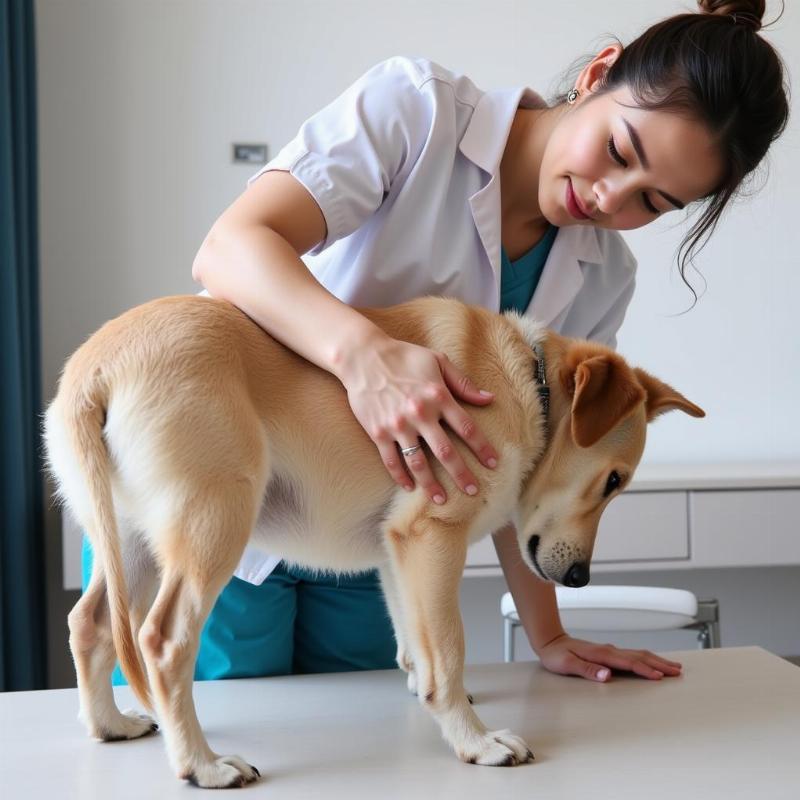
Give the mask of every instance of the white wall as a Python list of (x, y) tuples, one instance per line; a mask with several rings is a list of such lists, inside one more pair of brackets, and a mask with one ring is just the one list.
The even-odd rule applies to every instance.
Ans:
[[(410, 0), (398, 4), (368, 0), (75, 0), (38, 2), (44, 379), (48, 398), (65, 357), (91, 330), (129, 306), (162, 294), (192, 291), (191, 260), (211, 222), (242, 189), (251, 168), (230, 163), (232, 141), (268, 141), (273, 153), (292, 136), (303, 119), (329, 101), (371, 64), (394, 53), (424, 55), (466, 73), (484, 88), (526, 83), (545, 94), (574, 58), (600, 46), (607, 31), (627, 41), (646, 25), (687, 5), (667, 0), (558, 1)], [(794, 424), (794, 400), (800, 385), (793, 365), (800, 363), (800, 339), (794, 331), (794, 298), (800, 295), (796, 188), (800, 183), (800, 137), (794, 124), (771, 152), (771, 180), (755, 198), (733, 209), (697, 263), (708, 280), (708, 293), (690, 314), (671, 317), (689, 306), (691, 296), (677, 277), (674, 256), (682, 229), (679, 216), (627, 235), (640, 261), (638, 292), (620, 336), (621, 352), (674, 384), (706, 409), (709, 417), (700, 424), (681, 415), (668, 415), (652, 431), (645, 459), (652, 462), (791, 459), (800, 455), (800, 427)], [(771, 36), (795, 75), (800, 64), (800, 12), (789, 3), (783, 18)]]
[[(691, 5), (665, 0), (560, 0), (546, 3), (533, 0), (337, 0), (37, 0), (43, 373), (45, 400), (50, 400), (63, 361), (95, 328), (127, 308), (156, 296), (197, 290), (190, 277), (191, 260), (214, 219), (241, 190), (253, 168), (231, 164), (231, 142), (267, 142), (274, 154), (306, 117), (328, 102), (373, 63), (394, 54), (423, 55), (469, 75), (485, 88), (528, 84), (547, 96), (574, 58), (597, 51), (612, 33), (626, 43), (648, 24)], [(800, 288), (795, 193), (800, 182), (800, 138), (795, 124), (771, 152), (771, 180), (757, 197), (733, 209), (698, 262), (710, 286), (696, 309), (683, 316), (671, 316), (687, 307), (691, 298), (676, 276), (673, 256), (683, 228), (660, 223), (628, 236), (640, 262), (639, 288), (620, 336), (620, 351), (677, 387), (709, 411), (703, 422), (672, 414), (653, 427), (645, 461), (658, 462), (797, 459), (800, 454), (800, 427), (793, 423), (800, 349), (792, 315)], [(57, 519), (51, 514), (53, 548), (48, 555), (54, 654), (64, 634)], [(800, 11), (791, 4), (770, 37), (778, 46), (793, 74), (800, 64)]]

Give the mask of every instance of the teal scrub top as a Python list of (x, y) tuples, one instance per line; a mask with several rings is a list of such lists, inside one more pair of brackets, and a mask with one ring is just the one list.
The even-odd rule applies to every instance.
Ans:
[(500, 311), (515, 310), (522, 314), (527, 310), (540, 278), (558, 230), (557, 226), (550, 226), (542, 239), (530, 250), (518, 259), (511, 263), (504, 248), (501, 248), (501, 298)]

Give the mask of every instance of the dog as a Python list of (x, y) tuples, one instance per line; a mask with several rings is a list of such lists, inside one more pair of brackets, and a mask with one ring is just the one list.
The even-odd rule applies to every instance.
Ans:
[(481, 484), (476, 497), (460, 492), (437, 461), (428, 459), (450, 499), (436, 506), (419, 488), (409, 493), (391, 480), (373, 443), (355, 419), (339, 380), (278, 343), (231, 303), (206, 297), (176, 296), (148, 302), (105, 324), (68, 359), (43, 423), (47, 462), (58, 500), (66, 504), (87, 533), (97, 555), (90, 583), (68, 618), (80, 700), (79, 716), (93, 737), (106, 741), (137, 738), (158, 729), (152, 717), (116, 708), (109, 677), (117, 657), (137, 698), (158, 715), (172, 768), (178, 776), (202, 787), (238, 787), (259, 778), (257, 769), (238, 756), (212, 752), (198, 723), (191, 693), (194, 662), (204, 621), (249, 543), (304, 567), (345, 573), (377, 568), (396, 636), (398, 665), (408, 673), (408, 686), (439, 723), (443, 736), (463, 762), (510, 766), (533, 758), (525, 741), (507, 730), (488, 730), (470, 704), (463, 685), (464, 640), (457, 591), (469, 544), (513, 520), (522, 559), (539, 579), (576, 586), (586, 584), (598, 521), (607, 503), (627, 486), (643, 453), (647, 421), (673, 408), (701, 418), (705, 412), (667, 385), (600, 344), (560, 336), (515, 313), (497, 314), (450, 299), (425, 298), (393, 307), (361, 312), (393, 337), (443, 352), (480, 386), (494, 391), (494, 402), (468, 411), (501, 455), (495, 470), (484, 467), (461, 440), (451, 437)]

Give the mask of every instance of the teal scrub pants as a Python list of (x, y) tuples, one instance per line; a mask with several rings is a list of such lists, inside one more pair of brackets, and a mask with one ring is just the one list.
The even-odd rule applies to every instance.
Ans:
[[(202, 631), (194, 678), (199, 680), (395, 668), (396, 647), (391, 622), (384, 600), (377, 571), (365, 572), (352, 577), (329, 575), (317, 577), (302, 569), (288, 569), (282, 561), (259, 587), (234, 577), (221, 592)], [(84, 535), (82, 553), (82, 586), (87, 588), (92, 568), (92, 547)], [(111, 678), (114, 686), (127, 683), (117, 665)]]

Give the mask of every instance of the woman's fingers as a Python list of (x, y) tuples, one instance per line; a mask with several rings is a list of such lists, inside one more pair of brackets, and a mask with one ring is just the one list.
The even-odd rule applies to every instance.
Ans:
[[(450, 420), (462, 422), (460, 429), (453, 428), (470, 446), (477, 444), (486, 451), (493, 452), (475, 424), (460, 408), (444, 384), (430, 384), (422, 397), (410, 400), (406, 417), (407, 424), (414, 429), (427, 445), (431, 453), (441, 464), (459, 489), (470, 496), (478, 493), (478, 482), (440, 422), (443, 417), (453, 427)], [(414, 475), (434, 480), (424, 454), (420, 452), (406, 460)], [(486, 458), (496, 465), (493, 454)]]
[[(436, 458), (459, 489), (469, 495), (478, 494), (478, 481), (456, 445), (455, 436), (460, 437), (485, 467), (494, 468), (497, 464), (497, 453), (472, 419), (458, 404), (448, 383), (459, 399), (483, 405), (492, 401), (490, 393), (482, 392), (443, 355), (426, 348), (397, 340), (389, 340), (364, 352), (341, 376), (354, 415), (378, 448), (382, 460), (391, 477), (398, 485), (408, 488), (410, 483), (419, 485), (433, 502), (445, 503), (446, 494), (432, 467)], [(414, 449), (420, 443), (426, 448)]]
[(453, 401), (445, 406), (443, 416), (444, 420), (453, 431), (465, 442), (480, 461), (488, 468), (493, 469), (497, 466), (497, 455), (496, 451), (471, 417), (454, 401)]
[(678, 662), (671, 661), (648, 651), (643, 651), (642, 659), (650, 666), (666, 675), (671, 676), (680, 674), (682, 670), (682, 665)]
[(480, 389), (476, 386), (474, 382), (454, 365), (447, 356), (441, 353), (436, 354), (446, 384), (453, 395), (467, 402), (478, 405), (486, 405), (492, 401), (494, 397), (493, 393)]
[(680, 674), (681, 670), (680, 665), (676, 662), (670, 662), (648, 651), (639, 651), (623, 650), (611, 647), (604, 648), (605, 652), (598, 654), (595, 659), (615, 669), (631, 672), (646, 678), (658, 680), (665, 676), (675, 676)]
[[(497, 464), (498, 454), (469, 415), (454, 401), (443, 406), (443, 417), (450, 427), (465, 441), (481, 463), (490, 468), (494, 468)], [(459, 399), (478, 405), (485, 405), (493, 401), (493, 394), (480, 389), (442, 354), (437, 355), (447, 388)]]
[(400, 446), (400, 450), (405, 462), (415, 481), (422, 489), (429, 498), (438, 504), (443, 504), (446, 500), (446, 494), (443, 488), (436, 479), (431, 468), (422, 445), (419, 441), (416, 445)]
[(453, 444), (446, 432), (438, 422), (423, 427), (421, 432), (432, 454), (441, 464), (461, 491), (471, 496), (478, 493), (478, 481), (472, 472), (467, 466), (458, 450)]
[(446, 500), (446, 493), (435, 476), (427, 459), (423, 444), (414, 427), (405, 415), (398, 415), (394, 422), (391, 432), (395, 453), (399, 453), (400, 462), (403, 469), (403, 481), (399, 484), (409, 489), (408, 484), (420, 486), (427, 496), (437, 504), (443, 504)]
[(386, 430), (381, 430), (372, 436), (374, 442), (378, 448), (383, 464), (396, 484), (410, 491), (414, 489), (414, 481), (409, 476), (404, 460), (397, 447), (394, 438)]

